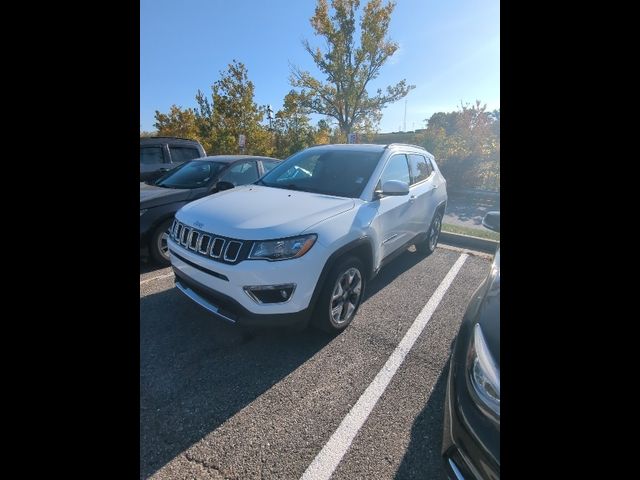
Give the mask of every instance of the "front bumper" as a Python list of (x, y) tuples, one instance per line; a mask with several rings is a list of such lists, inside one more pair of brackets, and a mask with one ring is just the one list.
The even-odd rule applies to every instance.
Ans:
[(227, 322), (244, 326), (260, 327), (293, 326), (307, 323), (310, 315), (310, 308), (295, 313), (281, 314), (255, 314), (247, 310), (235, 300), (186, 277), (178, 270), (174, 268), (176, 288), (193, 301), (208, 311), (216, 317)]
[[(302, 317), (308, 317), (312, 298), (325, 261), (326, 250), (318, 243), (301, 258), (276, 262), (271, 262), (260, 260), (246, 260), (234, 265), (215, 261), (189, 251), (169, 239), (168, 243), (171, 255), (171, 261), (178, 283), (177, 287), (194, 301), (218, 316), (226, 316), (214, 311), (219, 307), (230, 313), (225, 320), (242, 324), (271, 325), (281, 325), (299, 322)], [(250, 286), (273, 285), (295, 283), (295, 290), (289, 299), (284, 303), (259, 304), (249, 297), (242, 287)]]

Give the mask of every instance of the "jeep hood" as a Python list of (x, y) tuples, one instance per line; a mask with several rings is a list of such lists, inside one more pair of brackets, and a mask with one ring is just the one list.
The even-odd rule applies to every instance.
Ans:
[(274, 239), (297, 235), (318, 222), (352, 209), (355, 203), (354, 199), (255, 185), (246, 185), (218, 193), (187, 204), (178, 211), (175, 218), (188, 225), (217, 235), (246, 240)]

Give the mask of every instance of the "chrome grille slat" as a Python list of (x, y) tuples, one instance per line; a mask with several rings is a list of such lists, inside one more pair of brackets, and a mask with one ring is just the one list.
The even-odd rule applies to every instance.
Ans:
[[(245, 242), (215, 236), (211, 234), (194, 229), (174, 219), (170, 232), (170, 236), (177, 244), (186, 249), (219, 261), (232, 263), (237, 261), (243, 246)], [(233, 255), (228, 255), (231, 248)]]
[(222, 256), (223, 251), (225, 243), (225, 240), (221, 238), (217, 237), (213, 241), (211, 249), (211, 254), (210, 252), (211, 257), (218, 259)]
[[(211, 236), (206, 234), (202, 234), (199, 239), (196, 247), (196, 251), (204, 255), (207, 255), (210, 247), (211, 241)], [(203, 251), (202, 248), (202, 244), (205, 238), (207, 238), (208, 239), (205, 247)]]
[[(225, 260), (230, 262), (234, 262), (237, 258), (240, 252), (242, 245), (242, 243), (237, 241), (229, 241), (225, 250), (224, 259)], [(229, 249), (233, 244), (238, 245), (235, 255), (232, 258), (227, 255), (229, 250)]]
[(184, 246), (186, 247), (188, 243), (189, 235), (190, 237), (191, 229), (188, 227), (183, 225), (183, 226), (180, 243)]
[[(198, 231), (192, 230), (189, 236), (187, 248), (191, 250), (196, 251), (197, 247), (197, 245), (200, 234)], [(195, 244), (194, 242), (195, 239)]]

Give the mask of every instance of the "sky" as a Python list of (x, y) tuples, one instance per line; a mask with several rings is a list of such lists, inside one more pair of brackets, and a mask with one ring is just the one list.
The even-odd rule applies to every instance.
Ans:
[[(315, 8), (316, 0), (140, 0), (140, 129), (153, 132), (155, 111), (167, 112), (172, 104), (185, 108), (196, 106), (195, 96), (199, 88), (210, 96), (211, 86), (234, 58), (247, 66), (249, 79), (255, 84), (254, 101), (259, 105), (271, 105), (275, 112), (282, 107), (284, 97), (292, 88), (289, 83), (291, 65), (296, 65), (323, 79), (301, 43), (306, 38), (312, 46), (324, 47), (324, 41), (315, 35), (309, 22)], [(434, 112), (458, 110), (461, 102), (472, 103), (479, 100), (491, 110), (500, 108), (500, 49), (499, 0), (397, 0), (387, 37), (399, 44), (399, 49), (381, 69), (380, 76), (368, 84), (368, 94), (404, 79), (416, 87), (408, 96), (383, 110), (379, 132), (409, 131), (424, 127), (426, 121)], [(313, 115), (313, 123), (323, 117)]]

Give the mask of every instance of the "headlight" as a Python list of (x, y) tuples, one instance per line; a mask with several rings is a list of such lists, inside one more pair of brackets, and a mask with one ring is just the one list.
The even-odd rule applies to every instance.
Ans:
[(146, 209), (141, 209), (140, 212), (140, 216), (141, 216), (148, 210)]
[(251, 259), (262, 259), (274, 261), (296, 258), (303, 256), (306, 252), (310, 250), (318, 236), (314, 234), (309, 235), (266, 241), (259, 241), (255, 242), (248, 258)]
[(484, 406), (489, 408), (492, 413), (499, 419), (500, 413), (500, 372), (491, 355), (482, 332), (480, 325), (476, 323), (473, 333), (473, 340), (471, 344), (468, 360), (469, 377), (473, 392), (477, 398), (481, 403), (480, 407)]

